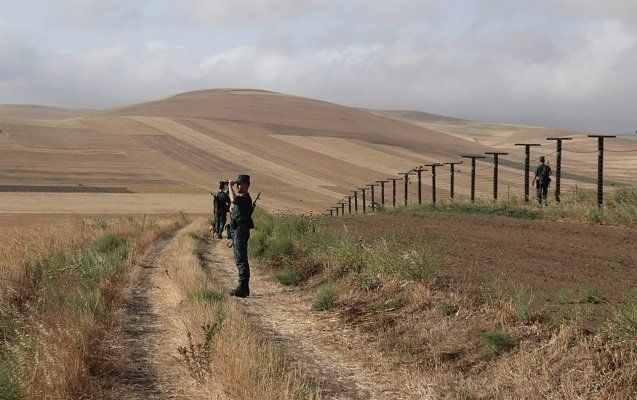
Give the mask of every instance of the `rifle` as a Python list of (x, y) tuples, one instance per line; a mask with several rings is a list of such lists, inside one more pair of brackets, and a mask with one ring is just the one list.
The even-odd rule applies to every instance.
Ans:
[[(232, 248), (233, 246), (233, 240), (229, 238), (231, 237), (230, 233), (231, 229), (231, 224), (226, 225), (227, 237), (230, 239), (226, 244), (228, 248)], [(259, 192), (253, 202), (252, 207), (250, 213), (250, 218), (251, 218), (254, 211), (257, 203), (260, 198), (261, 194), (261, 192)]]

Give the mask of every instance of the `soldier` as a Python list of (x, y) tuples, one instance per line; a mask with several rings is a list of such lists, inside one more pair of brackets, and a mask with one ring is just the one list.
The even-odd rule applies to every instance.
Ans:
[(230, 206), (230, 198), (227, 192), (228, 183), (222, 180), (219, 185), (219, 192), (214, 195), (215, 223), (215, 231), (217, 235), (217, 238), (221, 239), (224, 228), (226, 223), (226, 219)]
[(537, 166), (534, 179), (532, 184), (536, 184), (537, 192), (537, 199), (540, 205), (544, 204), (547, 205), (548, 189), (551, 179), (550, 177), (552, 173), (552, 171), (549, 165), (545, 163), (545, 157), (541, 155), (540, 159), (540, 164)]
[[(230, 228), (235, 261), (236, 266), (238, 270), (239, 283), (236, 289), (231, 291), (230, 295), (244, 298), (250, 295), (249, 283), (250, 273), (248, 258), (248, 242), (250, 235), (250, 231), (254, 226), (252, 219), (252, 213), (253, 205), (251, 197), (248, 191), (250, 184), (250, 177), (247, 175), (239, 175), (235, 182), (228, 181), (230, 188), (229, 193), (231, 202), (233, 205)], [(235, 183), (237, 191), (235, 192), (233, 185)]]

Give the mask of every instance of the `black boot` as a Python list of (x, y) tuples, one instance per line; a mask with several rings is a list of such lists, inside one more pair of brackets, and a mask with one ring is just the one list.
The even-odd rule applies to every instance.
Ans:
[(230, 291), (230, 295), (232, 296), (244, 298), (249, 296), (250, 292), (249, 285), (247, 281), (243, 281), (239, 283), (239, 285), (234, 290)]

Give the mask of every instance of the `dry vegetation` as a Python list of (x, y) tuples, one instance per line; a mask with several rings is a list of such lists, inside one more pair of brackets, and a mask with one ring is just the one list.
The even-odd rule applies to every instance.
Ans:
[(2, 230), (0, 241), (0, 268), (2, 275), (0, 282), (0, 391), (3, 399), (33, 398), (72, 398), (90, 394), (97, 389), (93, 384), (105, 357), (102, 344), (116, 323), (113, 313), (119, 302), (121, 289), (124, 285), (124, 273), (144, 249), (159, 236), (183, 223), (182, 218), (166, 218), (159, 219), (134, 218), (120, 219), (97, 219)]
[(209, 398), (219, 395), (223, 398), (244, 399), (313, 399), (321, 397), (315, 386), (304, 374), (286, 360), (280, 348), (258, 329), (239, 310), (234, 300), (228, 297), (211, 277), (207, 270), (215, 265), (209, 265), (206, 256), (208, 232), (200, 219), (183, 230), (167, 248), (161, 261), (166, 273), (159, 277), (157, 283), (167, 295), (160, 311), (172, 321), (163, 348), (162, 359), (172, 361), (163, 365), (164, 375), (189, 377), (180, 381), (177, 391), (182, 398), (197, 399)]
[(251, 253), (261, 258), (260, 267), (269, 269), (282, 284), (304, 285), (315, 293), (314, 310), (336, 310), (342, 322), (372, 334), (392, 363), (420, 372), (423, 386), (432, 386), (438, 397), (463, 399), (484, 398), (569, 398), (629, 399), (637, 396), (637, 297), (629, 292), (620, 300), (608, 303), (596, 329), (590, 328), (591, 305), (601, 299), (594, 289), (579, 293), (579, 299), (565, 301), (562, 313), (534, 307), (534, 296), (539, 295), (524, 284), (508, 282), (494, 282), (490, 285), (475, 285), (468, 281), (448, 280), (438, 261), (436, 251), (425, 244), (414, 245), (396, 238), (358, 239), (344, 223), (342, 229), (326, 229), (323, 222), (295, 216), (272, 217), (262, 214), (251, 242)]

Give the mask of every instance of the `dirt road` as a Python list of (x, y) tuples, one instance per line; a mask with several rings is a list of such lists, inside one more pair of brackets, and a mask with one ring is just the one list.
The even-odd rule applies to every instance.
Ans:
[[(325, 398), (342, 399), (409, 399), (426, 397), (426, 387), (420, 380), (410, 379), (409, 371), (397, 369), (388, 365), (380, 351), (376, 349), (371, 338), (338, 322), (337, 316), (329, 312), (316, 312), (311, 309), (312, 299), (304, 293), (302, 288), (290, 289), (283, 287), (252, 267), (251, 288), (252, 295), (247, 299), (236, 299), (242, 310), (284, 347), (288, 356), (302, 366), (310, 376), (320, 383)], [(222, 241), (214, 241), (208, 256), (211, 272), (228, 289), (235, 285), (237, 273), (233, 262), (232, 255)]]

